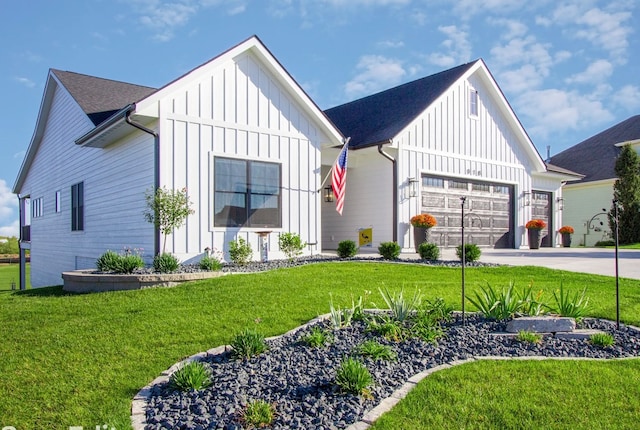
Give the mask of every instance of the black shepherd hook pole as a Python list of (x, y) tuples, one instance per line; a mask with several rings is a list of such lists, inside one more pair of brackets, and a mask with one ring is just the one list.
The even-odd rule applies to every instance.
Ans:
[(615, 227), (615, 265), (616, 287), (616, 325), (618, 331), (620, 328), (620, 318), (619, 295), (619, 208), (619, 204), (618, 200), (613, 200), (614, 215)]
[(464, 223), (465, 214), (464, 213), (464, 207), (466, 200), (466, 196), (460, 197), (461, 205), (461, 257), (462, 279), (462, 325), (465, 326), (465, 261), (466, 257), (465, 246)]

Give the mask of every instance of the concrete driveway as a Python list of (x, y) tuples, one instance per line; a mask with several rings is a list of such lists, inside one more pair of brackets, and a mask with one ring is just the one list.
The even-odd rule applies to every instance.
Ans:
[[(537, 250), (521, 249), (491, 249), (483, 248), (480, 261), (484, 262), (520, 266), (541, 266), (549, 268), (603, 275), (615, 276), (615, 250), (600, 248), (541, 248)], [(640, 279), (640, 250), (619, 250), (619, 276), (627, 278)], [(445, 260), (456, 260), (455, 249), (442, 249), (441, 258)]]

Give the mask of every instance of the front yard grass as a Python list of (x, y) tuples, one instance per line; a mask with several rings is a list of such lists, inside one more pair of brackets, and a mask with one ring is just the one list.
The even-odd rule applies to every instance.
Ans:
[[(267, 336), (280, 334), (328, 311), (331, 292), (335, 306), (346, 306), (366, 290), (373, 292), (369, 300), (382, 307), (384, 302), (377, 289), (385, 286), (393, 293), (403, 288), (407, 295), (419, 288), (428, 300), (440, 296), (460, 310), (460, 269), (401, 264), (350, 263), (323, 263), (265, 273), (227, 276), (172, 288), (76, 295), (64, 293), (60, 287), (29, 290), (22, 292), (0, 291), (0, 426), (13, 426), (19, 429), (112, 426), (118, 429), (129, 428), (131, 400), (138, 390), (182, 358), (218, 345), (229, 343), (233, 335), (249, 325)], [(580, 291), (586, 286), (592, 309), (589, 315), (615, 319), (615, 278), (532, 267), (495, 267), (491, 268), (467, 268), (467, 295), (488, 282), (495, 287), (506, 286), (511, 279), (521, 288), (533, 282), (534, 291), (544, 290), (546, 300), (562, 282), (566, 291)], [(628, 324), (640, 325), (640, 281), (621, 279), (621, 319)], [(607, 372), (612, 363), (589, 363), (590, 368), (574, 380), (577, 387), (591, 386), (592, 373)], [(544, 364), (532, 363), (523, 378), (544, 379), (548, 372)], [(496, 363), (500, 371), (489, 370), (482, 373), (488, 381), (487, 393), (491, 392), (491, 379), (504, 371), (512, 374), (508, 363)], [(614, 377), (601, 381), (605, 394), (621, 385)], [(478, 371), (474, 365), (443, 373), (463, 372), (462, 382)], [(509, 397), (528, 402), (528, 394), (520, 394), (522, 388), (516, 383)], [(630, 360), (619, 364), (621, 369), (639, 370), (640, 360)], [(555, 407), (569, 414), (563, 396), (552, 396)], [(636, 388), (632, 408), (636, 416), (640, 410), (640, 395)], [(621, 412), (619, 408), (610, 408), (614, 418)], [(601, 405), (585, 404), (581, 408), (597, 408)], [(454, 384), (449, 389), (452, 396), (457, 389)], [(546, 426), (542, 420), (533, 427)], [(502, 405), (488, 400), (497, 409)], [(468, 302), (466, 310), (474, 310)]]
[[(5, 290), (11, 290), (11, 283), (15, 281), (16, 289), (19, 289), (19, 264), (15, 263), (0, 263), (0, 291)], [(29, 280), (30, 266), (29, 264), (26, 265), (27, 275), (27, 280), (28, 288), (30, 288), (28, 280)]]

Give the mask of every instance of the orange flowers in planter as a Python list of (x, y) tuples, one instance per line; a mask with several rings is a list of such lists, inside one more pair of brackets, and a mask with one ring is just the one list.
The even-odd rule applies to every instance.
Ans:
[(415, 227), (426, 228), (430, 228), (438, 224), (436, 220), (431, 214), (426, 213), (413, 216), (410, 221), (412, 226)]
[(563, 226), (557, 231), (561, 234), (573, 234), (574, 232), (574, 228), (571, 226)]
[(545, 228), (547, 224), (544, 220), (540, 219), (533, 219), (528, 222), (527, 221), (526, 227), (527, 229), (531, 229), (540, 230)]

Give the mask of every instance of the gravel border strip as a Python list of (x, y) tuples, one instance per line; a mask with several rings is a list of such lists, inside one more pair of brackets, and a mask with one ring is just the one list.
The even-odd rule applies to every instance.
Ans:
[[(412, 376), (399, 388), (368, 412), (358, 421), (346, 428), (346, 430), (366, 430), (381, 416), (393, 408), (400, 400), (404, 399), (417, 384), (433, 373), (456, 366), (480, 360), (580, 360), (599, 361), (635, 359), (639, 357), (628, 357), (608, 359), (601, 358), (579, 357), (522, 356), (518, 357), (490, 356), (475, 356), (464, 360), (455, 360), (427, 369)], [(155, 385), (168, 382), (171, 374), (185, 364), (202, 359), (210, 355), (222, 354), (230, 349), (230, 345), (222, 345), (193, 355), (175, 364), (165, 371), (158, 377), (144, 387), (133, 397), (131, 411), (131, 423), (134, 430), (144, 430), (147, 424), (146, 419), (146, 409), (152, 394), (152, 389)], [(328, 319), (331, 315), (327, 313), (319, 316), (281, 335), (266, 338), (266, 340), (272, 340), (293, 334), (309, 326)], [(626, 324), (625, 327), (640, 334), (640, 328)]]

